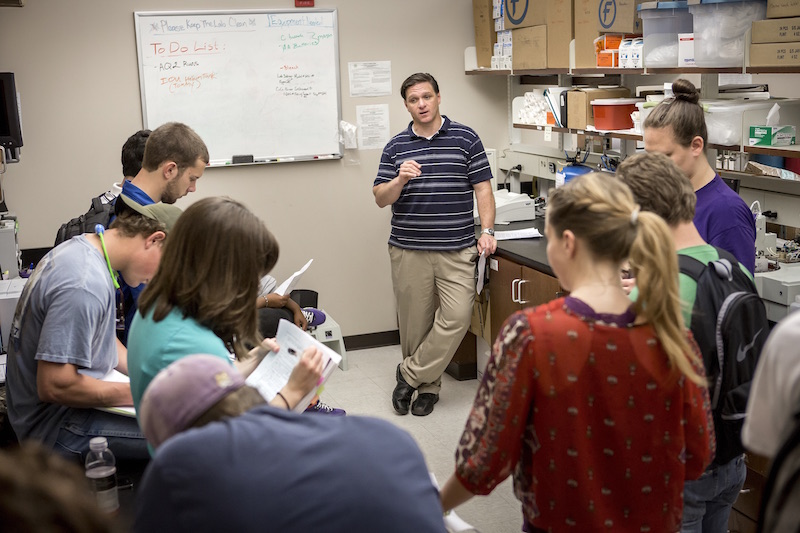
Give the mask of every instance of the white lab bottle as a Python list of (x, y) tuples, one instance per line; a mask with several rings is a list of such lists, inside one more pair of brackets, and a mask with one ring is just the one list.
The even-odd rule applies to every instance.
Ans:
[(95, 437), (90, 440), (90, 451), (87, 455), (85, 465), (85, 473), (91, 489), (96, 495), (98, 506), (104, 512), (113, 513), (117, 511), (119, 507), (116, 472), (115, 458), (108, 445), (106, 437)]

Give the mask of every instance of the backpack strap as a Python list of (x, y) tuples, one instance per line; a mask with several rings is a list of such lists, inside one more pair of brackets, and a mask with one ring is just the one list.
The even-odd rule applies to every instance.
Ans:
[[(690, 277), (695, 281), (698, 281), (703, 271), (707, 265), (693, 257), (682, 254), (678, 254), (678, 260), (680, 272)], [(739, 261), (731, 253), (715, 246), (714, 247), (720, 259), (725, 259), (729, 261), (733, 268), (738, 268)]]
[(678, 263), (680, 272), (688, 276), (697, 282), (705, 268), (706, 264), (693, 257), (682, 254), (678, 254)]
[(102, 195), (97, 197), (92, 198), (92, 204), (91, 208), (98, 213), (103, 212), (104, 208), (103, 205), (102, 200), (101, 200), (103, 196)]

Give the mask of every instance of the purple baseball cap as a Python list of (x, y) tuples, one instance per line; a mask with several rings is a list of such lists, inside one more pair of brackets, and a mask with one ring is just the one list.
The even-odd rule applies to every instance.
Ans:
[(217, 356), (198, 354), (184, 357), (172, 363), (158, 373), (145, 390), (139, 409), (139, 420), (144, 436), (155, 449), (172, 436), (185, 430), (210, 408), (227, 395), (245, 385), (245, 380), (232, 364)]

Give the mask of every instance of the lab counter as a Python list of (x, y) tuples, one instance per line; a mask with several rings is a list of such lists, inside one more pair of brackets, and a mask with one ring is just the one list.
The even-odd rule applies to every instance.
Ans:
[[(555, 276), (547, 260), (546, 247), (547, 243), (544, 236), (540, 238), (498, 241), (495, 255), (541, 272), (550, 276)], [(508, 224), (495, 226), (496, 231), (516, 230), (525, 228), (536, 227), (543, 236), (544, 234), (545, 219), (541, 217), (531, 221), (513, 222)], [(479, 226), (476, 233), (480, 234)]]

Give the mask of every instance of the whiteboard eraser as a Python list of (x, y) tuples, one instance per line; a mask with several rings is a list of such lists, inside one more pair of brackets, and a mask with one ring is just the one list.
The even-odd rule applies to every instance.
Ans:
[(252, 155), (236, 155), (232, 156), (232, 164), (247, 163), (253, 163), (254, 161), (254, 156)]

